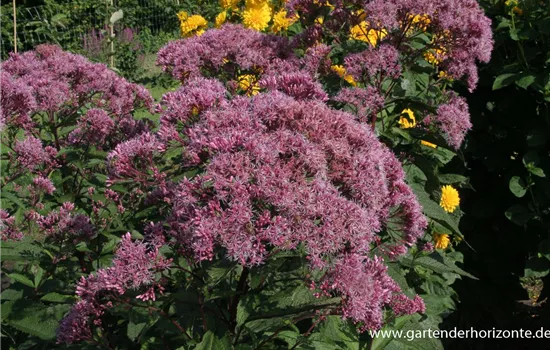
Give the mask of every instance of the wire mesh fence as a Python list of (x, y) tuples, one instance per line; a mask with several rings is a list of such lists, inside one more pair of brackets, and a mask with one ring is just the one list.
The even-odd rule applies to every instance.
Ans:
[(41, 6), (25, 7), (17, 6), (14, 12), (10, 5), (3, 2), (1, 18), (2, 22), (2, 57), (6, 57), (8, 53), (15, 50), (24, 51), (43, 43), (55, 43), (68, 50), (84, 53), (98, 49), (99, 42), (104, 42), (111, 35), (110, 21), (111, 14), (122, 9), (123, 17), (113, 25), (114, 34), (125, 36), (124, 40), (132, 40), (136, 33), (145, 31), (152, 36), (161, 32), (176, 33), (178, 29), (176, 14), (183, 4), (178, 0), (158, 0), (154, 1), (142, 0), (81, 0), (59, 4), (51, 3)]

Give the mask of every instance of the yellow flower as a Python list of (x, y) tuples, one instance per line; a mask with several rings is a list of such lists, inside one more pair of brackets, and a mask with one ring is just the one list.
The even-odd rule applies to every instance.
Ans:
[(298, 18), (298, 16), (296, 15), (291, 17), (287, 17), (287, 11), (283, 9), (279, 11), (273, 16), (273, 19), (272, 32), (277, 33), (288, 29), (288, 27), (294, 23)]
[(375, 47), (378, 43), (381, 40), (387, 35), (387, 31), (383, 29), (381, 30), (369, 29), (369, 22), (363, 21), (360, 23), (350, 28), (350, 38), (354, 40), (364, 41)]
[(215, 17), (215, 27), (217, 28), (221, 27), (222, 24), (225, 23), (227, 16), (227, 12), (225, 11), (221, 12)]
[(257, 80), (255, 76), (250, 74), (246, 74), (238, 77), (238, 81), (239, 87), (241, 90), (245, 91), (248, 96), (252, 96), (257, 94), (260, 90), (260, 87)]
[(432, 49), (424, 53), (424, 57), (426, 61), (433, 65), (437, 65), (442, 62), (445, 58), (446, 50), (442, 48), (435, 48), (437, 49)]
[(224, 9), (236, 9), (238, 4), (240, 0), (219, 0), (219, 2), (220, 6)]
[(266, 1), (247, 1), (245, 9), (242, 14), (242, 22), (245, 27), (254, 29), (260, 31), (266, 29), (271, 19), (271, 9), (269, 5)]
[(181, 12), (177, 14), (180, 19), (180, 29), (182, 37), (187, 37), (195, 35), (201, 35), (204, 31), (208, 24), (208, 23), (202, 16), (198, 15), (193, 15), (187, 18), (187, 14)]
[(506, 2), (505, 0), (505, 5), (507, 6), (514, 7), (512, 6), (516, 6), (518, 5), (518, 1), (516, 0), (507, 0)]
[(185, 21), (188, 17), (188, 16), (187, 12), (183, 11), (181, 11), (177, 13), (177, 16), (180, 22), (183, 21)]
[(523, 10), (517, 6), (514, 6), (512, 10), (512, 12), (517, 13), (515, 14), (521, 15), (523, 14)]
[(437, 148), (437, 145), (434, 144), (424, 140), (421, 140), (421, 144), (428, 147), (435, 148), (433, 149)]
[(416, 15), (410, 15), (411, 23), (410, 29), (409, 29), (408, 33), (410, 33), (414, 27), (424, 32), (426, 31), (428, 27), (431, 23), (431, 21), (428, 15), (426, 14), (418, 14)]
[(460, 203), (460, 199), (458, 191), (450, 185), (442, 186), (441, 192), (442, 192), (440, 201), (440, 205), (445, 211), (450, 213), (454, 212)]
[(356, 86), (357, 84), (352, 75), (348, 74), (346, 74), (346, 68), (341, 65), (331, 65), (331, 70), (351, 85)]
[(449, 234), (444, 234), (436, 233), (434, 231), (433, 236), (433, 237), (436, 249), (446, 249), (450, 244)]
[(320, 24), (322, 25), (324, 22), (324, 17), (320, 16), (318, 16), (314, 21), (315, 23)]
[(455, 81), (454, 80), (446, 71), (443, 70), (438, 73), (438, 77), (441, 79), (443, 79), (453, 82), (451, 81)]
[(404, 109), (401, 113), (401, 116), (398, 122), (401, 128), (407, 129), (408, 128), (412, 128), (416, 126), (416, 120), (413, 111), (407, 108), (408, 109)]

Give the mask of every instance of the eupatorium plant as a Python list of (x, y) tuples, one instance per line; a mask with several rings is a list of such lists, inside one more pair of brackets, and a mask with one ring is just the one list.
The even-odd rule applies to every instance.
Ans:
[[(155, 107), (147, 90), (118, 77), (106, 68), (53, 46), (40, 46), (34, 51), (12, 56), (2, 64), (2, 141), (7, 150), (3, 154), (2, 198), (9, 204), (2, 210), (2, 240), (17, 240), (37, 257), (7, 273), (25, 290), (8, 294), (6, 325), (20, 331), (30, 332), (14, 315), (18, 307), (51, 316), (61, 325), (54, 331), (58, 346), (84, 341), (94, 348), (131, 348), (141, 344), (153, 347), (268, 348), (313, 346), (319, 342), (337, 350), (347, 342), (373, 342), (365, 331), (410, 321), (419, 327), (438, 327), (441, 311), (453, 308), (449, 284), (459, 275), (469, 276), (453, 264), (461, 257), (450, 252), (449, 234), (460, 236), (457, 223), (461, 211), (454, 206), (452, 216), (439, 206), (442, 185), (461, 182), (438, 172), (453, 156), (470, 126), (466, 102), (448, 87), (466, 75), (470, 90), (475, 86), (475, 60), (487, 61), (491, 44), (488, 23), (475, 3), (464, 0), (439, 3), (398, 1), (336, 2), (330, 6), (314, 1), (288, 2), (289, 16), (299, 13), (298, 35), (291, 37), (264, 34), (232, 23), (167, 45), (158, 54), (158, 64), (182, 84), (178, 90), (166, 93)], [(133, 114), (141, 109), (158, 115), (158, 126)], [(429, 242), (443, 234), (449, 241), (444, 245)], [(444, 305), (434, 306), (433, 290)], [(55, 335), (29, 332), (48, 339)], [(27, 297), (30, 305), (19, 305)]]

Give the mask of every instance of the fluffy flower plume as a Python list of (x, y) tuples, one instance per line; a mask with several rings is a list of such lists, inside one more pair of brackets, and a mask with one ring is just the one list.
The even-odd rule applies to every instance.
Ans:
[(56, 242), (71, 241), (76, 243), (82, 241), (86, 241), (92, 238), (96, 234), (94, 227), (91, 222), (89, 217), (82, 214), (74, 214), (75, 207), (73, 203), (65, 202), (59, 210), (51, 211), (48, 215), (44, 216), (36, 214), (34, 218), (40, 229), (46, 236)]
[(434, 118), (430, 118), (443, 132), (449, 145), (456, 149), (460, 148), (466, 134), (470, 130), (472, 126), (466, 100), (452, 92), (450, 92), (448, 102), (439, 106), (437, 110), (437, 114)]
[[(277, 83), (266, 80), (261, 82), (270, 91), (250, 97), (242, 96), (229, 101), (224, 100), (201, 109), (200, 117), (179, 132), (185, 136), (180, 138), (184, 151), (184, 167), (200, 166), (206, 170), (203, 174), (180, 182), (174, 190), (172, 215), (168, 220), (169, 234), (198, 261), (212, 259), (222, 246), (229, 258), (247, 266), (265, 263), (267, 253), (275, 247), (286, 250), (305, 246), (312, 268), (331, 270), (333, 292), (347, 297), (342, 307), (347, 317), (364, 324), (364, 329), (380, 327), (382, 310), (400, 290), (386, 273), (381, 258), (369, 259), (365, 255), (378, 243), (377, 234), (383, 230), (388, 220), (401, 220), (404, 234), (398, 242), (393, 242), (380, 250), (403, 254), (423, 233), (427, 223), (410, 188), (405, 183), (401, 165), (390, 151), (379, 141), (368, 126), (359, 122), (350, 114), (329, 108), (318, 98), (305, 98), (295, 91), (285, 93), (269, 88)], [(189, 107), (183, 107), (182, 112), (174, 113), (175, 97), (187, 105), (186, 91), (192, 91), (192, 86), (184, 86), (161, 104), (162, 119), (189, 119)], [(355, 258), (354, 271), (345, 270), (349, 253)], [(421, 307), (402, 308), (413, 313)], [(379, 288), (373, 293), (364, 293), (370, 288)], [(221, 101), (221, 90), (217, 98), (209, 101)]]
[[(59, 47), (51, 45), (38, 45), (35, 50), (17, 54), (12, 53), (8, 59), (1, 64), (2, 91), (0, 95), (2, 123), (8, 127), (19, 128), (32, 132), (36, 122), (31, 118), (35, 113), (44, 111), (57, 114), (58, 123), (73, 117), (80, 108), (87, 107), (102, 109), (115, 123), (114, 129), (105, 124), (106, 117), (93, 112), (81, 121), (79, 128), (84, 128), (84, 124), (89, 124), (89, 132), (100, 131), (99, 136), (108, 136), (113, 141), (127, 138), (142, 132), (146, 125), (133, 119), (130, 114), (139, 107), (151, 108), (153, 100), (149, 93), (144, 87), (129, 83), (102, 64), (92, 63), (82, 56), (62, 51)], [(68, 143), (68, 139), (58, 139), (56, 148), (62, 147)]]
[[(431, 55), (434, 64), (438, 65), (453, 78), (460, 78), (466, 76), (469, 89), (473, 90), (477, 83), (478, 77), (476, 61), (485, 62), (489, 61), (493, 45), (491, 26), (491, 22), (484, 14), (478, 2), (474, 0), (446, 0), (442, 1), (422, 0), (417, 1), (397, 0), (380, 0), (358, 1), (335, 1), (331, 15), (323, 24), (327, 27), (336, 30), (341, 27), (348, 27), (352, 38), (368, 42), (373, 46), (382, 39), (386, 42), (391, 42), (391, 35), (412, 37), (411, 31), (417, 30), (424, 31), (428, 28), (433, 37), (430, 47), (437, 50), (428, 49), (427, 54)], [(291, 0), (287, 4), (290, 13), (307, 14), (317, 13), (324, 5), (323, 1), (306, 0)], [(405, 43), (409, 39), (397, 40), (392, 45), (401, 45), (395, 48), (400, 51), (405, 48), (401, 44)], [(356, 11), (349, 11), (350, 7)]]
[(206, 70), (212, 73), (220, 73), (222, 69), (231, 71), (235, 64), (242, 70), (264, 69), (276, 58), (286, 58), (290, 55), (288, 39), (271, 35), (265, 35), (254, 30), (247, 29), (239, 25), (226, 24), (219, 29), (211, 29), (199, 37), (194, 37), (171, 42), (159, 51), (157, 63), (177, 79), (184, 79), (188, 77), (202, 77), (202, 70)]
[(2, 241), (15, 240), (21, 240), (23, 237), (23, 233), (16, 227), (15, 222), (15, 218), (9, 214), (6, 210), (0, 209), (0, 238)]
[(155, 288), (162, 293), (163, 287), (155, 280), (155, 273), (169, 268), (172, 261), (161, 256), (158, 251), (159, 246), (153, 244), (152, 249), (142, 242), (132, 242), (130, 233), (124, 235), (117, 251), (111, 267), (99, 270), (93, 275), (82, 277), (77, 286), (77, 294), (81, 299), (62, 320), (57, 331), (57, 342), (70, 344), (79, 341), (91, 339), (91, 323), (101, 326), (101, 317), (107, 309), (112, 308), (112, 302), (108, 299), (120, 297), (130, 290), (138, 290), (144, 287), (149, 287), (145, 293), (136, 297), (145, 301), (149, 299), (155, 300)]
[(148, 172), (152, 172), (155, 177), (159, 180), (163, 178), (154, 165), (153, 157), (160, 152), (164, 152), (164, 144), (157, 140), (156, 136), (146, 133), (135, 138), (120, 144), (108, 155), (107, 160), (109, 170), (113, 178), (131, 178), (140, 181), (146, 181)]
[(360, 325), (360, 330), (377, 329), (382, 326), (383, 318), (382, 306), (391, 305), (394, 313), (398, 316), (425, 311), (424, 301), (417, 295), (413, 300), (401, 293), (401, 289), (386, 273), (387, 267), (379, 257), (372, 259), (356, 254), (351, 254), (345, 256), (337, 262), (331, 276), (332, 288), (340, 291), (346, 298), (342, 309), (344, 318), (349, 318)]

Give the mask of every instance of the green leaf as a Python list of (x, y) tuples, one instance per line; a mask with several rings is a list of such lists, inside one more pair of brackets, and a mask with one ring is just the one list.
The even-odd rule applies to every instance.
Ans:
[(41, 281), (44, 274), (44, 271), (40, 266), (36, 265), (34, 266), (33, 266), (31, 271), (33, 272), (34, 276), (34, 286), (37, 287), (39, 286)]
[(231, 346), (227, 338), (224, 337), (223, 339), (218, 338), (212, 331), (208, 331), (203, 337), (202, 341), (195, 347), (195, 350), (230, 350)]
[(546, 276), (550, 271), (550, 263), (545, 259), (537, 257), (533, 257), (528, 260), (524, 271), (525, 277), (529, 277), (542, 278)]
[(130, 340), (135, 341), (145, 327), (147, 323), (145, 322), (134, 323), (132, 320), (130, 320), (127, 327), (127, 335)]
[(541, 168), (535, 167), (531, 167), (528, 169), (533, 175), (544, 178), (546, 176), (544, 172)]
[(43, 301), (57, 303), (73, 303), (76, 299), (74, 296), (70, 295), (64, 295), (56, 292), (52, 292), (45, 295), (39, 300)]
[(36, 287), (35, 286), (33, 282), (27, 277), (23, 275), (15, 273), (8, 274), (8, 276), (14, 280), (32, 288)]
[(519, 226), (523, 226), (524, 225), (532, 218), (532, 214), (529, 212), (527, 208), (521, 205), (516, 204), (512, 206), (506, 210), (505, 215), (508, 219), (514, 223)]
[(439, 273), (454, 273), (474, 279), (478, 279), (476, 277), (459, 268), (452, 262), (448, 259), (446, 259), (437, 253), (434, 253), (429, 256), (423, 256), (413, 259), (409, 257), (405, 257), (400, 260), (404, 265), (412, 267), (417, 266), (421, 266), (423, 267)]
[(45, 340), (51, 340), (55, 339), (59, 322), (69, 309), (71, 305), (60, 305), (46, 306), (40, 303), (34, 303), (27, 300), (8, 301), (2, 305), (2, 318), (5, 323), (21, 331)]
[(21, 200), (21, 199), (14, 194), (5, 190), (3, 190), (1, 194), (1, 196), (3, 203), (4, 201), (3, 205), (4, 209), (6, 205), (5, 201), (7, 198), (8, 202), (11, 202), (22, 208), (26, 208), (26, 206)]
[(507, 86), (515, 82), (515, 81), (518, 77), (518, 73), (507, 73), (498, 76), (493, 83), (492, 90), (497, 90)]
[(522, 74), (522, 76), (520, 79), (515, 82), (515, 84), (524, 89), (527, 89), (531, 84), (535, 82), (536, 78), (536, 76), (532, 74), (524, 73), (526, 74)]
[(331, 315), (333, 316), (327, 316), (326, 320), (319, 325), (320, 338), (336, 345), (338, 349), (359, 350), (359, 345), (357, 331), (355, 326), (348, 321), (343, 320), (340, 316)]
[(540, 255), (541, 255), (550, 261), (550, 239), (546, 239), (539, 243), (538, 251)]
[(4, 289), (0, 295), (0, 298), (3, 302), (11, 300), (17, 300), (22, 298), (23, 296), (23, 290), (8, 289)]
[(440, 174), (438, 177), (440, 182), (444, 184), (467, 183), (468, 179), (468, 178), (462, 175), (456, 174)]
[[(393, 336), (396, 333), (388, 333), (392, 330), (400, 330), (413, 319), (411, 315), (404, 315), (406, 316), (396, 317), (394, 325), (387, 324), (383, 326), (376, 337), (374, 337), (371, 344), (370, 349), (375, 350), (383, 350), (394, 340)], [(380, 332), (388, 332), (385, 334)], [(383, 335), (389, 335), (387, 336), (381, 336)]]
[(509, 188), (512, 193), (517, 197), (521, 198), (525, 195), (527, 191), (527, 187), (524, 181), (518, 176), (514, 176), (510, 179), (509, 184)]

